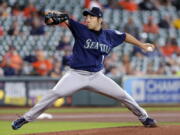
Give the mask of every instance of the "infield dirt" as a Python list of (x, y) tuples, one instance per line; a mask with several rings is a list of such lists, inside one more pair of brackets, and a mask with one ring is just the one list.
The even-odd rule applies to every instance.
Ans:
[(130, 127), (126, 127), (108, 128), (97, 129), (85, 130), (72, 131), (60, 132), (48, 133), (30, 134), (27, 135), (180, 135), (180, 126), (176, 126), (172, 125), (170, 126), (161, 126), (154, 128), (146, 128), (139, 126)]

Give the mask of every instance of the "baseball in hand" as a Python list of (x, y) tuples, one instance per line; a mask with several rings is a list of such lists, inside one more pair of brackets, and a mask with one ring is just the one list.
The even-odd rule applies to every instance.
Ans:
[(151, 47), (147, 47), (147, 51), (152, 52), (153, 50), (153, 48)]

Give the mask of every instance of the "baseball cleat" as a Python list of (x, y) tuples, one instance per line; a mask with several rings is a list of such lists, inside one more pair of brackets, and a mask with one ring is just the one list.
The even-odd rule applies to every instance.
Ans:
[(21, 117), (19, 118), (11, 123), (13, 124), (11, 125), (13, 130), (17, 130), (18, 129), (25, 124), (29, 122), (24, 119), (26, 118)]
[(151, 118), (147, 118), (144, 122), (141, 123), (145, 126), (143, 127), (157, 127), (157, 121)]

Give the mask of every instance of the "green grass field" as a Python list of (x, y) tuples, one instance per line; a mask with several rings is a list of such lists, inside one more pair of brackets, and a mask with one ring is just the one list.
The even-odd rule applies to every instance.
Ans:
[[(106, 122), (108, 123), (102, 122), (69, 122), (51, 121), (38, 121), (27, 124), (29, 125), (25, 125), (19, 130), (17, 130), (15, 131), (11, 129), (11, 122), (9, 121), (0, 121), (0, 135), (17, 135), (29, 133), (36, 133), (49, 132), (64, 131), (75, 130), (92, 129), (97, 128), (116, 127), (131, 126), (135, 126), (142, 125), (138, 122), (130, 122), (126, 123), (122, 122), (121, 123), (115, 122)], [(171, 124), (176, 125), (180, 125), (180, 123), (160, 123), (160, 125), (169, 125)]]
[[(27, 124), (29, 125), (25, 125), (19, 130), (17, 130), (15, 131), (11, 129), (11, 122), (9, 121), (0, 121), (0, 134), (3, 135), (15, 135), (30, 133), (35, 133), (50, 132), (63, 131), (76, 130), (91, 129), (98, 128), (115, 127), (132, 126), (137, 126), (141, 124), (137, 122), (119, 123), (117, 122), (106, 122), (108, 123), (102, 122), (68, 122), (50, 121), (38, 121)], [(176, 125), (180, 125), (180, 123), (159, 123), (162, 125), (171, 124)]]
[(136, 123), (114, 123), (94, 122), (68, 122), (50, 121), (38, 121), (27, 124), (29, 125), (24, 125), (20, 130), (14, 131), (10, 128), (11, 122), (7, 121), (1, 121), (0, 124), (0, 134), (3, 135), (23, 134), (28, 133), (33, 133), (48, 132), (63, 131), (74, 130), (89, 129), (98, 128), (115, 127), (124, 126), (139, 125)]
[[(142, 125), (138, 122), (130, 122), (126, 123), (114, 122), (74, 122), (68, 121), (70, 122), (52, 121), (38, 121), (30, 123), (24, 126), (19, 130), (15, 131), (11, 129), (11, 121), (0, 121), (0, 135), (17, 135), (29, 133), (34, 133), (49, 132), (62, 131), (75, 130), (90, 129), (97, 128), (116, 127), (129, 126)], [(125, 108), (60, 108), (58, 109), (50, 109), (46, 112), (53, 113), (70, 113), (93, 112), (124, 112), (129, 111)], [(27, 111), (29, 109), (21, 108), (23, 109), (18, 109), (12, 108), (14, 109), (7, 108), (9, 109), (2, 109), (1, 107), (0, 112), (0, 114), (17, 114), (21, 114)], [(164, 108), (144, 108), (148, 111), (167, 111), (171, 110), (176, 111), (180, 111), (180, 108), (178, 107), (173, 107), (169, 108), (162, 107)], [(176, 123), (170, 122), (172, 123), (158, 123), (161, 125), (167, 125), (171, 124), (180, 125), (180, 123)]]

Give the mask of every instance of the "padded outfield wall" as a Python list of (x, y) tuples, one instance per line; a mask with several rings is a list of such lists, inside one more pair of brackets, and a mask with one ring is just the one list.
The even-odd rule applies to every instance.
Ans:
[(138, 103), (143, 104), (176, 104), (180, 103), (180, 77), (176, 77), (168, 76), (170, 77), (164, 76), (151, 76), (137, 77), (129, 76), (123, 78), (123, 87)]
[[(135, 77), (127, 76), (122, 79), (115, 80), (139, 103), (142, 104), (180, 104), (180, 77), (170, 76), (171, 77), (163, 76), (159, 76), (151, 77), (153, 76), (139, 77)], [(31, 106), (37, 103), (44, 94), (55, 85), (58, 80), (53, 78), (43, 77), (8, 77), (4, 78), (0, 78), (0, 106), (7, 106), (11, 105), (16, 106)], [(76, 93), (69, 97), (64, 98), (65, 100), (65, 105), (76, 106), (116, 106), (121, 104), (117, 101), (108, 97), (92, 92), (85, 90)]]

